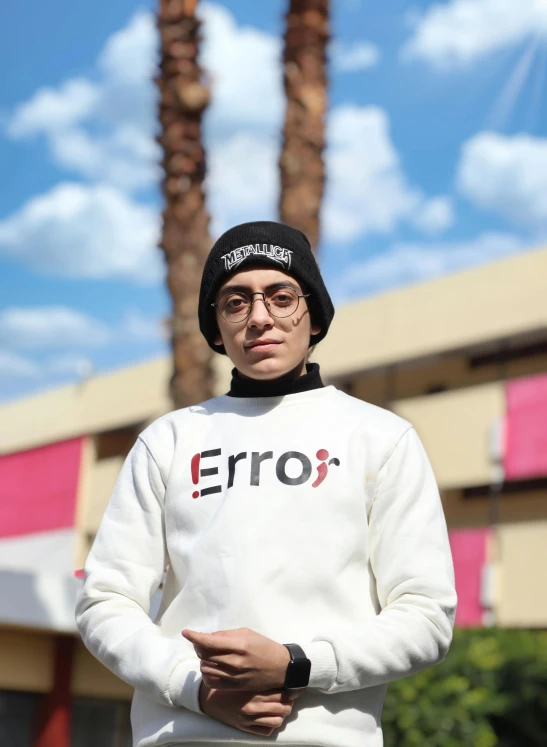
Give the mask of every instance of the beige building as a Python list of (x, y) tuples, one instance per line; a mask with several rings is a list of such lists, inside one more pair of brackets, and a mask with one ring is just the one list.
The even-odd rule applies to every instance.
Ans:
[[(313, 351), (312, 359), (320, 362), (323, 378), (359, 398), (393, 410), (414, 424), (429, 454), (440, 488), (453, 547), (460, 600), (458, 624), (547, 627), (547, 597), (537, 593), (536, 572), (547, 565), (547, 472), (540, 466), (516, 480), (507, 478), (508, 400), (514, 379), (523, 386), (547, 376), (547, 250), (539, 250), (353, 303), (339, 309), (327, 338)], [(171, 361), (164, 357), (0, 406), (0, 478), (2, 459), (14, 475), (24, 465), (50, 454), (64, 461), (61, 444), (77, 463), (72, 489), (65, 486), (73, 501), (73, 522), (68, 522), (59, 508), (59, 526), (26, 533), (17, 522), (10, 536), (0, 543), (0, 689), (40, 707), (40, 696), (61, 687), (63, 661), (71, 660), (65, 676), (65, 690), (73, 696), (74, 719), (84, 722), (93, 712), (118, 721), (118, 742), (105, 738), (104, 744), (123, 745), (131, 690), (96, 662), (77, 639), (72, 610), (78, 582), (72, 572), (82, 566), (121, 466), (139, 431), (171, 407), (166, 393)], [(217, 356), (217, 393), (225, 392), (229, 378), (229, 360)], [(547, 417), (535, 435), (547, 430)]]

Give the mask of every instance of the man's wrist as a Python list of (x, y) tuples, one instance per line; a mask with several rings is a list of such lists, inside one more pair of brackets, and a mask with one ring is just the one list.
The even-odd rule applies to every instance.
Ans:
[(198, 696), (198, 701), (200, 710), (204, 713), (206, 712), (205, 709), (211, 693), (211, 688), (202, 680), (200, 684)]
[(286, 674), (288, 666), (291, 660), (291, 656), (289, 650), (282, 644), (280, 644), (282, 651), (280, 654), (281, 666), (279, 677), (279, 687), (283, 688), (285, 684)]

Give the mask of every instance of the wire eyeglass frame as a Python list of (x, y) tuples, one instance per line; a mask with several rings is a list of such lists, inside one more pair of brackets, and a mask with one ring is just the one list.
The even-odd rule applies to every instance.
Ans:
[[(276, 293), (280, 290), (288, 290), (293, 293), (297, 298), (297, 304), (294, 310), (289, 313), (289, 314), (282, 316), (277, 315), (272, 312), (264, 292), (253, 292), (250, 296), (240, 291), (240, 295), (244, 296), (249, 299), (250, 303), (249, 310), (245, 317), (235, 320), (227, 319), (220, 310), (218, 302), (211, 303), (211, 307), (216, 307), (224, 320), (230, 323), (239, 323), (247, 320), (252, 312), (253, 303), (255, 302), (254, 295), (262, 295), (262, 300), (266, 308), (271, 315), (276, 318), (287, 318), (293, 315), (298, 310), (300, 298), (308, 298), (312, 293), (302, 294), (298, 294), (291, 288), (281, 288), (276, 288)], [(231, 291), (226, 292), (230, 293)]]

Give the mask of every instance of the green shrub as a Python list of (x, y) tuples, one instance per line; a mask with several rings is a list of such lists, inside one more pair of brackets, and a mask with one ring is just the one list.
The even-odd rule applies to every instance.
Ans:
[(382, 718), (385, 747), (547, 747), (547, 632), (487, 628), (483, 629), (455, 629), (452, 647), (444, 661), (415, 675), (389, 683)]

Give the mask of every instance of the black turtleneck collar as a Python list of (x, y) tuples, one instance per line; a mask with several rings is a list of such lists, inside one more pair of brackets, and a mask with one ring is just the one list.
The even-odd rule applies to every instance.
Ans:
[(307, 373), (293, 380), (258, 380), (242, 378), (236, 368), (232, 369), (231, 387), (227, 395), (233, 397), (244, 398), (278, 396), (284, 396), (324, 387), (320, 374), (319, 363), (307, 363), (306, 368)]

